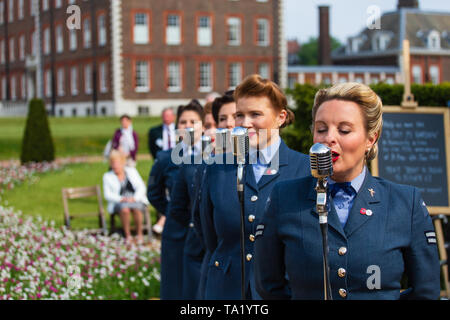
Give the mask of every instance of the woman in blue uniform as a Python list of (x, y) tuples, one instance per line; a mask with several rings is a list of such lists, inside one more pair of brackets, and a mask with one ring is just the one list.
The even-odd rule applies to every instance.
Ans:
[[(314, 142), (328, 146), (332, 150), (333, 174), (328, 180), (329, 199), (328, 232), (330, 278), (332, 298), (336, 300), (349, 299), (438, 299), (440, 291), (438, 255), (433, 224), (417, 188), (396, 184), (384, 179), (372, 177), (366, 165), (377, 155), (377, 142), (380, 137), (382, 126), (382, 101), (368, 86), (356, 83), (346, 83), (320, 90), (316, 95), (312, 113), (313, 117), (312, 125)], [(277, 184), (274, 188), (261, 224), (256, 242), (255, 278), (258, 292), (264, 299), (324, 299), (322, 253), (322, 242), (318, 216), (316, 212), (316, 179), (307, 177)], [(406, 272), (409, 289), (401, 293), (401, 279)]]
[[(275, 182), (297, 177), (302, 177), (309, 174), (309, 160), (307, 156), (289, 149), (279, 136), (279, 129), (293, 122), (293, 113), (287, 109), (287, 99), (276, 84), (257, 75), (248, 76), (236, 89), (234, 95), (236, 102), (236, 126), (245, 127), (249, 133), (250, 147), (250, 164), (246, 169), (244, 190), (245, 212), (245, 293), (247, 299), (258, 299), (259, 297), (255, 290), (253, 272), (253, 247), (257, 225), (263, 213), (265, 203)], [(202, 189), (200, 213), (204, 238), (207, 249), (211, 254), (207, 270), (204, 299), (241, 299), (240, 219), (241, 215), (240, 204), (238, 198), (236, 180), (237, 164), (215, 164), (207, 167)], [(276, 162), (278, 167), (272, 166)]]
[(202, 124), (204, 117), (203, 109), (199, 106), (195, 109), (197, 121), (187, 128), (194, 127), (194, 140), (192, 146), (183, 145), (183, 151), (184, 163), (181, 164), (175, 180), (174, 186), (171, 192), (171, 202), (169, 206), (169, 216), (179, 224), (183, 226), (187, 231), (183, 249), (181, 256), (183, 268), (183, 273), (182, 277), (183, 281), (182, 287), (178, 288), (182, 293), (182, 298), (188, 300), (192, 300), (196, 298), (200, 274), (201, 263), (204, 255), (204, 248), (194, 229), (191, 217), (191, 212), (193, 203), (198, 186), (194, 182), (194, 176), (197, 169), (202, 164), (202, 147), (200, 137), (204, 128)]
[[(157, 211), (165, 213), (166, 220), (162, 235), (161, 246), (161, 273), (160, 298), (166, 300), (178, 300), (183, 298), (182, 292), (183, 278), (183, 256), (184, 244), (187, 232), (187, 227), (176, 221), (169, 213), (169, 206), (171, 197), (171, 193), (180, 168), (172, 159), (172, 150), (158, 152), (157, 156), (149, 177), (148, 190), (147, 195), (150, 202)], [(195, 123), (201, 122), (203, 115), (202, 107), (195, 103), (191, 103), (187, 105), (179, 107), (177, 113), (177, 129), (182, 130), (188, 128), (193, 127)], [(188, 153), (188, 146), (183, 146), (184, 152)]]
[[(236, 104), (233, 95), (233, 91), (226, 93), (222, 96), (216, 98), (212, 104), (212, 115), (216, 123), (218, 129), (230, 129), (234, 128), (236, 112)], [(194, 177), (194, 185), (196, 186), (197, 192), (194, 199), (192, 210), (192, 222), (194, 226), (194, 230), (201, 242), (202, 248), (206, 247), (201, 226), (200, 212), (201, 194), (201, 187), (203, 183), (205, 170), (206, 171), (207, 166), (204, 162), (197, 170)], [(201, 265), (200, 276), (200, 280), (198, 284), (198, 288), (196, 298), (199, 299), (204, 299), (204, 295), (207, 269), (210, 256), (210, 252), (206, 250)], [(211, 156), (214, 157), (221, 157), (223, 155), (214, 150)]]

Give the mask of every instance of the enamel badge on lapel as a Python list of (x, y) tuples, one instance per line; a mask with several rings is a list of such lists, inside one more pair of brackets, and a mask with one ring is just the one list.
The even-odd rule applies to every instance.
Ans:
[(370, 192), (371, 197), (374, 197), (375, 191), (371, 188), (367, 190)]
[(372, 210), (363, 208), (361, 208), (360, 211), (361, 214), (364, 215), (371, 216), (373, 214)]

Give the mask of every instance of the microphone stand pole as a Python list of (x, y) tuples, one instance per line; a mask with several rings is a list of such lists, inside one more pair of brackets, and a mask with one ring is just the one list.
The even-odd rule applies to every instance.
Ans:
[(245, 288), (245, 229), (245, 213), (244, 190), (244, 180), (243, 182), (245, 168), (243, 163), (238, 163), (237, 174), (237, 186), (238, 196), (240, 204), (241, 213), (240, 226), (240, 236), (241, 270), (241, 299), (244, 300), (246, 299)]
[(328, 253), (329, 250), (328, 245), (328, 227), (327, 218), (328, 214), (327, 197), (327, 183), (326, 179), (319, 178), (316, 186), (317, 195), (316, 210), (319, 215), (319, 219), (320, 227), (322, 235), (323, 253), (323, 261), (324, 283), (324, 300), (332, 300), (331, 286), (329, 274)]

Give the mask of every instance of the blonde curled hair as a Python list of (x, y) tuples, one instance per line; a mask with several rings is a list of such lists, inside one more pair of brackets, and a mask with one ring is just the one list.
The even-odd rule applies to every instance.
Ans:
[(109, 162), (111, 163), (112, 161), (117, 159), (121, 161), (122, 164), (125, 164), (126, 162), (126, 158), (125, 154), (118, 150), (115, 149), (111, 151), (109, 155)]
[(360, 107), (364, 120), (364, 126), (368, 136), (376, 136), (376, 140), (370, 149), (366, 153), (366, 161), (372, 160), (377, 156), (378, 150), (378, 142), (381, 135), (383, 122), (382, 117), (382, 102), (379, 96), (369, 87), (363, 84), (353, 82), (337, 84), (327, 89), (321, 89), (316, 93), (314, 103), (312, 110), (312, 127), (314, 127), (315, 118), (318, 110), (323, 103), (332, 100), (336, 100), (351, 101), (355, 103)]

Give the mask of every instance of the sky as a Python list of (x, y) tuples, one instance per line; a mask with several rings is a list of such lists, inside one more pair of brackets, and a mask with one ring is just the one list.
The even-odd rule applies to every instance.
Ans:
[[(318, 21), (318, 5), (326, 5), (330, 6), (330, 34), (343, 43), (346, 41), (347, 37), (356, 35), (364, 28), (374, 11), (367, 12), (371, 5), (379, 7), (381, 13), (395, 11), (396, 9), (398, 0), (285, 0), (285, 8), (284, 12), (285, 18), (285, 31), (287, 39), (297, 39), (302, 43), (307, 41), (311, 37), (317, 37), (319, 32)], [(423, 10), (450, 12), (450, 0), (419, 0), (419, 8)]]

